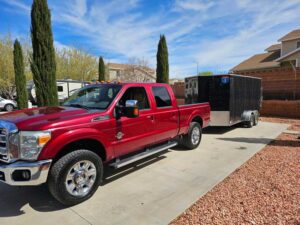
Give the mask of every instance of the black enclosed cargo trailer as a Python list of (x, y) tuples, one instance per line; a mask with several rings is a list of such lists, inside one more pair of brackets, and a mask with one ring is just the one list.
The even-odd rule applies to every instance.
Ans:
[(261, 79), (253, 77), (230, 74), (230, 75), (197, 76), (185, 78), (185, 103), (189, 104), (205, 102), (209, 102), (211, 106), (211, 126), (230, 126), (238, 123), (243, 122), (249, 127), (257, 124), (262, 97), (261, 83)]

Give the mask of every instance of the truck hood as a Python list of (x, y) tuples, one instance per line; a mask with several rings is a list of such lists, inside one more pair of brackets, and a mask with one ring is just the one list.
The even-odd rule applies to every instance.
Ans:
[(18, 128), (20, 130), (25, 130), (30, 131), (51, 129), (64, 126), (73, 125), (78, 125), (78, 123), (84, 123), (89, 121), (92, 114), (89, 110), (77, 108), (67, 107), (43, 107), (39, 108), (35, 108), (15, 111), (16, 112), (7, 113), (0, 116), (0, 120), (3, 120), (14, 123)]

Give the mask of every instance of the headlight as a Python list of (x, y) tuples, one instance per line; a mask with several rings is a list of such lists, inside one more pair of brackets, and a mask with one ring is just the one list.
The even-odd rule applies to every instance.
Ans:
[(43, 147), (51, 138), (51, 132), (49, 131), (20, 131), (19, 134), (19, 156), (21, 159), (30, 160), (35, 160), (37, 159), (39, 154)]

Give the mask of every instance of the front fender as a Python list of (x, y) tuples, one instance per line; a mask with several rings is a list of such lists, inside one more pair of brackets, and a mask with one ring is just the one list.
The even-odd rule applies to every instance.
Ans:
[(85, 139), (91, 139), (95, 140), (99, 142), (103, 145), (106, 152), (106, 154), (107, 158), (111, 158), (111, 156), (113, 152), (111, 146), (108, 142), (109, 139), (106, 136), (106, 135), (98, 130), (91, 128), (79, 128), (81, 129), (77, 129), (68, 131), (62, 133), (58, 132), (53, 132), (53, 134), (52, 138), (46, 145), (42, 150), (38, 158), (38, 160), (50, 159), (56, 158), (54, 157), (67, 145), (73, 142)]

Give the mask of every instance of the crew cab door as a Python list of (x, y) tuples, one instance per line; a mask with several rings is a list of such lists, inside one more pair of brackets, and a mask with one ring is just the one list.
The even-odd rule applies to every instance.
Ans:
[(164, 86), (152, 86), (151, 90), (153, 94), (155, 105), (155, 110), (154, 114), (155, 126), (157, 133), (155, 136), (155, 140), (156, 142), (160, 142), (168, 140), (172, 138), (176, 137), (179, 129), (179, 114), (178, 110), (177, 105), (173, 102), (172, 101), (169, 90)]
[(144, 87), (128, 87), (120, 99), (118, 103), (120, 105), (125, 106), (126, 100), (137, 100), (140, 114), (138, 118), (132, 118), (122, 117), (116, 121), (115, 138), (114, 147), (114, 151), (116, 156), (120, 156), (132, 152), (136, 150), (142, 149), (154, 142), (153, 138), (153, 134), (155, 130), (155, 126), (154, 122), (153, 111), (151, 107), (148, 95)]

